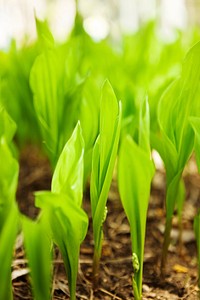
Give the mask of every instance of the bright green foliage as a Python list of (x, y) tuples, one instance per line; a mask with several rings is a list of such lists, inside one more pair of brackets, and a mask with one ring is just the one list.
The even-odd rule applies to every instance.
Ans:
[(55, 42), (53, 37), (49, 29), (47, 21), (40, 21), (39, 19), (35, 18), (36, 26), (38, 37), (38, 42), (40, 47), (42, 51), (48, 49), (48, 48), (50, 49), (54, 47)]
[(28, 260), (28, 264), (30, 268), (30, 272), (32, 281), (31, 281), (33, 289), (34, 299), (37, 300), (49, 300), (50, 298), (51, 275), (52, 271), (51, 262), (51, 246), (49, 238), (47, 235), (46, 223), (44, 222), (44, 218), (42, 218), (36, 222), (29, 219), (25, 217), (21, 217), (22, 227), (24, 238), (25, 249)]
[(47, 30), (41, 23), (37, 22), (38, 26), (37, 27), (39, 33), (40, 39), (44, 38), (44, 51), (36, 59), (31, 71), (30, 79), (30, 83), (34, 96), (34, 106), (40, 125), (42, 136), (46, 145), (51, 163), (54, 167), (61, 152), (66, 142), (69, 138), (78, 119), (78, 107), (80, 103), (83, 80), (81, 80), (77, 73), (77, 69), (71, 66), (74, 57), (70, 55), (70, 50), (67, 45), (59, 48), (56, 48), (53, 43), (51, 34)]
[(198, 117), (190, 117), (190, 123), (194, 131), (195, 135), (195, 140), (194, 149), (195, 151), (197, 164), (199, 172), (200, 172), (200, 118)]
[(134, 271), (133, 284), (134, 295), (136, 299), (141, 299), (142, 287), (143, 262), (146, 225), (148, 202), (150, 195), (151, 182), (154, 172), (154, 167), (150, 156), (149, 133), (149, 113), (147, 100), (141, 106), (139, 128), (139, 145), (128, 135), (124, 138), (120, 147), (118, 177), (119, 190), (122, 202), (130, 224), (133, 256), (133, 267)]
[(15, 200), (15, 195), (17, 187), (18, 180), (18, 176), (19, 168), (18, 163), (15, 158), (14, 158), (8, 145), (9, 143), (11, 146), (11, 141), (15, 132), (15, 124), (3, 108), (0, 112), (0, 152), (1, 162), (0, 171), (1, 169), (0, 176), (0, 215), (1, 213), (0, 222), (0, 228), (2, 228), (5, 220), (11, 209), (15, 203), (14, 198)]
[(11, 142), (13, 138), (16, 131), (16, 124), (14, 122), (10, 117), (4, 108), (0, 106), (0, 135), (1, 139), (4, 138), (5, 138), (6, 142), (9, 143)]
[(78, 262), (80, 246), (81, 243), (85, 237), (88, 225), (88, 220), (87, 216), (81, 207), (83, 182), (83, 161), (84, 147), (80, 124), (78, 123), (72, 135), (72, 136), (66, 144), (63, 150), (56, 166), (52, 181), (52, 192), (40, 192), (36, 193), (36, 202), (37, 206), (41, 207), (45, 216), (48, 220), (51, 231), (52, 238), (59, 247), (63, 257), (68, 277), (71, 300), (76, 299), (75, 295), (76, 289), (76, 281), (78, 269)]
[[(195, 135), (195, 144), (194, 146), (197, 164), (199, 172), (200, 172), (200, 118), (198, 117), (191, 117), (190, 120), (190, 122), (194, 131)], [(194, 229), (196, 237), (197, 244), (197, 248), (198, 266), (198, 277), (199, 275), (198, 284), (200, 290), (200, 211), (196, 216), (194, 220)]]
[[(32, 93), (29, 84), (29, 78), (30, 70), (34, 61), (35, 57), (38, 55), (38, 51), (36, 45), (24, 45), (21, 49), (17, 49), (15, 43), (13, 42), (8, 53), (3, 54), (0, 51), (0, 63), (1, 67), (0, 78), (0, 101), (6, 109), (11, 117), (16, 122), (17, 126), (17, 130), (16, 134), (18, 143), (23, 144), (27, 142), (27, 140), (33, 142), (38, 141), (40, 137), (39, 130), (36, 117), (34, 112), (33, 101)], [(30, 136), (30, 131), (32, 132)]]
[(11, 270), (10, 268), (12, 259), (14, 244), (16, 236), (18, 229), (18, 225), (19, 219), (17, 207), (15, 201), (15, 196), (17, 185), (19, 168), (18, 164), (16, 160), (13, 156), (9, 148), (8, 144), (11, 144), (11, 141), (15, 132), (15, 126), (13, 122), (8, 115), (5, 110), (1, 109), (0, 112), (0, 155), (1, 159), (0, 170), (0, 246), (0, 264), (1, 268), (0, 277), (0, 299), (12, 299), (11, 276)]
[(62, 194), (68, 194), (69, 197), (80, 206), (82, 202), (83, 186), (83, 170), (84, 148), (84, 144), (81, 127), (79, 121), (77, 126), (68, 142), (66, 144), (60, 156), (55, 169), (52, 180), (52, 184), (51, 189), (53, 193)]
[[(1, 159), (0, 170), (0, 243), (6, 247), (0, 247), (0, 299), (11, 299), (10, 268), (13, 246), (19, 222), (18, 210), (14, 202), (18, 176), (18, 163), (13, 157), (14, 146), (12, 142), (16, 126), (1, 106), (3, 105), (17, 124), (17, 142), (41, 141), (45, 143), (50, 161), (54, 170), (51, 192), (38, 192), (35, 201), (43, 210), (39, 219), (34, 222), (23, 217), (22, 224), (25, 240), (25, 246), (31, 272), (34, 296), (38, 299), (46, 299), (50, 298), (51, 262), (50, 242), (46, 235), (58, 245), (62, 253), (69, 281), (71, 298), (75, 300), (75, 293), (80, 243), (85, 238), (88, 222), (87, 217), (81, 208), (83, 188), (92, 170), (90, 187), (95, 249), (94, 254), (94, 288), (101, 253), (103, 234), (102, 228), (106, 217), (106, 204), (118, 148), (119, 135), (122, 139), (119, 163), (119, 185), (122, 201), (130, 223), (133, 252), (133, 267), (134, 271), (133, 286), (135, 298), (140, 299), (141, 293), (144, 243), (147, 206), (153, 172), (149, 140), (151, 119), (151, 145), (159, 152), (166, 166), (167, 182), (166, 208), (167, 215), (163, 259), (164, 266), (174, 208), (178, 208), (179, 220), (181, 216), (185, 190), (182, 178), (182, 172), (193, 150), (194, 134), (196, 138), (195, 148), (199, 170), (200, 162), (198, 151), (200, 144), (200, 107), (199, 103), (200, 51), (200, 44), (195, 45), (189, 52), (184, 62), (182, 73), (180, 64), (186, 45), (197, 37), (183, 38), (182, 33), (177, 33), (177, 40), (167, 45), (157, 37), (157, 23), (150, 22), (141, 27), (136, 33), (128, 36), (122, 35), (119, 43), (108, 38), (100, 42), (94, 42), (84, 30), (82, 17), (77, 12), (73, 31), (65, 43), (58, 45), (51, 34), (47, 23), (36, 20), (38, 40), (30, 46), (23, 44), (19, 50), (13, 41), (8, 52), (0, 51), (0, 155)], [(106, 77), (110, 80), (117, 97), (108, 83), (104, 84), (100, 103), (100, 88)], [(81, 123), (82, 133), (79, 124), (70, 139), (70, 137), (79, 119)], [(149, 107), (147, 101), (140, 101), (148, 93)], [(119, 104), (116, 98), (122, 100)]]
[(121, 103), (118, 102), (110, 84), (107, 80), (103, 85), (100, 106), (100, 133), (96, 141), (93, 151), (92, 163), (91, 184), (90, 189), (92, 213), (93, 225), (94, 243), (95, 247), (94, 252), (94, 276), (97, 276), (99, 261), (101, 254), (102, 243), (103, 235), (102, 226), (105, 219), (105, 211), (106, 203), (111, 182), (117, 153), (120, 133), (121, 117)]
[(99, 102), (94, 100), (94, 94), (99, 100), (100, 96), (100, 90), (95, 82), (92, 78), (90, 78), (86, 80), (83, 90), (83, 97), (81, 106), (79, 119), (80, 119), (83, 135), (85, 143), (84, 166), (84, 187), (86, 182), (88, 175), (91, 171), (92, 157), (92, 153), (95, 141), (97, 137), (99, 129)]
[[(166, 206), (166, 224), (162, 262), (162, 269), (164, 269), (168, 247), (170, 239), (170, 234), (172, 218), (175, 206), (180, 206), (178, 202), (184, 203), (182, 197), (185, 193), (176, 193), (180, 188), (180, 181), (183, 170), (192, 152), (194, 143), (194, 134), (189, 122), (189, 117), (192, 115), (198, 114), (199, 110), (198, 103), (198, 93), (200, 74), (200, 43), (197, 43), (188, 53), (184, 61), (181, 77), (172, 83), (163, 95), (160, 101), (158, 109), (158, 121), (160, 129), (159, 135), (152, 134), (152, 145), (160, 154), (165, 164), (167, 183)], [(177, 194), (182, 198), (177, 199)]]
[(198, 274), (199, 278), (198, 279), (198, 285), (200, 290), (200, 211), (196, 216), (194, 220), (194, 228), (197, 244), (197, 249), (198, 265)]
[(0, 278), (0, 299), (5, 299), (9, 300), (13, 299), (12, 293), (11, 276), (11, 265), (13, 254), (14, 245), (18, 229), (19, 221), (19, 216), (17, 208), (14, 204), (11, 208), (10, 206), (10, 212), (6, 214), (5, 215), (0, 207), (0, 218), (2, 218), (2, 212), (5, 219), (2, 225), (1, 223), (0, 232), (0, 245), (1, 243), (0, 252), (0, 263), (1, 267)]

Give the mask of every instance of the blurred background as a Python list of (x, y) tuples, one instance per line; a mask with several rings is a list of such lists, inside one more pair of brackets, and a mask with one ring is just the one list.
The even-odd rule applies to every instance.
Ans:
[(156, 20), (158, 25), (158, 32), (163, 39), (171, 41), (176, 37), (177, 30), (183, 30), (191, 26), (200, 25), (200, 20), (199, 16), (200, 10), (200, 0), (108, 0), (81, 0), (77, 1), (71, 0), (0, 0), (0, 49), (6, 49), (13, 37), (19, 45), (25, 39), (30, 42), (36, 38), (36, 30), (35, 26), (34, 15), (41, 19), (47, 19), (51, 29), (57, 41), (64, 41), (69, 34), (73, 26), (77, 5), (79, 13), (84, 17), (84, 29), (92, 36), (94, 40), (99, 40), (103, 39), (109, 35), (114, 39), (118, 39), (120, 31), (124, 33), (134, 33), (145, 22), (152, 19)]

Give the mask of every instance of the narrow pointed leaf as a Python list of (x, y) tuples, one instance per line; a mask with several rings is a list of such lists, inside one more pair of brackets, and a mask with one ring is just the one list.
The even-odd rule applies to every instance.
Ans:
[(3, 225), (4, 226), (0, 228), (0, 264), (1, 268), (0, 275), (0, 299), (5, 299), (9, 300), (13, 299), (12, 293), (11, 276), (11, 266), (14, 248), (15, 241), (17, 234), (19, 223), (19, 217), (17, 207), (14, 205), (10, 207), (10, 212), (6, 215), (6, 219)]
[(47, 230), (46, 225), (42, 218), (38, 221), (32, 221), (25, 217), (21, 218), (22, 225), (22, 229), (24, 237), (25, 249), (26, 255), (28, 259), (28, 264), (30, 268), (34, 298), (36, 300), (50, 300), (52, 266), (51, 265), (51, 246), (49, 238), (47, 235)]
[(117, 153), (120, 133), (121, 123), (121, 103), (118, 104), (116, 97), (110, 84), (106, 81), (104, 85), (102, 90), (102, 94), (100, 106), (100, 134), (96, 141), (93, 151), (92, 165), (91, 184), (90, 192), (91, 196), (92, 211), (94, 234), (95, 244), (99, 246), (99, 239), (101, 236), (100, 232), (102, 223), (104, 219), (105, 208), (108, 194), (112, 178), (113, 171)]
[(134, 274), (135, 279), (138, 289), (139, 295), (141, 295), (142, 281), (143, 256), (146, 225), (147, 210), (150, 193), (151, 182), (154, 172), (153, 164), (148, 154), (134, 142), (130, 136), (128, 136), (123, 139), (122, 144), (120, 148), (118, 172), (118, 181), (120, 194), (123, 205), (130, 224), (131, 229), (132, 245), (132, 249), (133, 253), (137, 255), (139, 262), (140, 267), (138, 271)]
[(59, 193), (68, 194), (68, 196), (79, 204), (80, 206), (82, 201), (83, 185), (83, 173), (84, 145), (80, 123), (78, 123), (71, 137), (66, 144), (60, 156), (55, 169), (52, 180), (52, 193)]
[(200, 118), (198, 117), (190, 117), (190, 123), (194, 131), (195, 135), (195, 143), (194, 147), (195, 151), (196, 159), (199, 172), (200, 172)]
[(77, 203), (64, 194), (56, 194), (49, 192), (41, 192), (36, 194), (36, 205), (42, 208), (45, 213), (47, 214), (50, 225), (52, 232), (53, 238), (55, 242), (59, 247), (61, 251), (64, 260), (65, 266), (67, 272), (70, 290), (71, 300), (75, 300), (76, 283), (78, 268), (78, 262), (80, 247), (80, 245), (84, 238), (87, 232), (88, 224), (88, 220), (87, 216)]

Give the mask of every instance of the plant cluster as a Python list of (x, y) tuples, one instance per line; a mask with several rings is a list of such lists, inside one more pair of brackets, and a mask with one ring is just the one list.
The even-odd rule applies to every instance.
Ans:
[[(67, 274), (71, 300), (76, 299), (76, 284), (80, 246), (87, 233), (88, 225), (88, 217), (82, 207), (83, 192), (89, 180), (94, 243), (93, 276), (93, 288), (98, 290), (98, 274), (103, 238), (103, 226), (107, 211), (106, 204), (115, 166), (117, 170), (120, 197), (130, 225), (132, 248), (133, 277), (132, 282), (135, 299), (141, 299), (145, 236), (148, 204), (155, 168), (151, 153), (153, 148), (158, 151), (164, 163), (166, 172), (166, 219), (161, 270), (164, 274), (172, 224), (173, 213), (177, 208), (180, 225), (185, 193), (185, 188), (181, 173), (195, 150), (197, 163), (200, 170), (200, 84), (200, 42), (196, 43), (188, 52), (181, 67), (181, 62), (187, 46), (197, 39), (193, 35), (183, 44), (183, 34), (179, 33), (179, 37), (171, 44), (163, 43), (156, 35), (156, 24), (152, 22), (145, 25), (137, 33), (130, 36), (123, 36), (117, 51), (109, 39), (96, 44), (84, 31), (77, 14), (73, 31), (65, 43), (61, 44), (56, 43), (46, 23), (36, 19), (38, 38), (33, 45), (24, 45), (18, 50), (13, 42), (8, 52), (0, 51), (0, 154), (1, 160), (0, 171), (0, 299), (12, 299), (11, 274), (10, 269), (16, 235), (22, 232), (24, 239), (24, 246), (29, 265), (34, 298), (38, 300), (50, 299), (53, 272), (52, 263), (54, 245), (58, 246), (62, 256)], [(35, 193), (35, 204), (42, 210), (35, 221), (31, 220), (20, 213), (15, 200), (19, 173), (18, 152), (26, 142), (43, 145), (52, 167), (52, 178), (51, 191), (42, 191)], [(198, 213), (194, 222), (198, 253), (198, 259), (200, 263), (200, 218)]]

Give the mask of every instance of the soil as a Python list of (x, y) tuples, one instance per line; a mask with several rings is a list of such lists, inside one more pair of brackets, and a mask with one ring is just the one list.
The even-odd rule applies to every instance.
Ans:
[[(178, 217), (174, 215), (172, 232), (165, 277), (160, 276), (160, 261), (162, 248), (165, 217), (164, 201), (165, 197), (165, 174), (163, 168), (159, 166), (153, 181), (148, 213), (145, 248), (143, 283), (143, 299), (169, 299), (173, 300), (180, 299), (199, 299), (197, 283), (198, 278), (196, 245), (193, 230), (193, 220), (200, 203), (200, 178), (195, 166), (193, 157), (184, 173), (184, 178), (187, 192), (184, 207), (182, 223), (182, 240), (180, 236)], [(102, 299), (106, 300), (111, 299), (134, 299), (131, 282), (133, 273), (131, 258), (130, 228), (120, 201), (115, 178), (114, 177), (108, 199), (108, 214), (104, 226), (104, 239), (99, 276), (99, 289), (94, 292), (92, 288), (92, 275), (93, 241), (89, 196), (89, 186), (87, 186), (84, 196), (83, 206), (88, 214), (90, 222), (88, 233), (81, 247), (79, 273), (77, 281), (77, 299)], [(36, 147), (29, 146), (22, 151), (20, 157), (20, 168), (19, 185), (17, 193), (17, 200), (21, 212), (34, 219), (39, 211), (34, 206), (34, 191), (41, 190), (49, 190), (51, 181), (51, 170), (47, 160)], [(32, 299), (28, 268), (23, 246), (23, 237), (19, 235), (16, 242), (12, 267), (12, 278), (14, 299)], [(56, 248), (54, 262), (53, 299), (69, 299), (68, 283), (60, 253)]]

